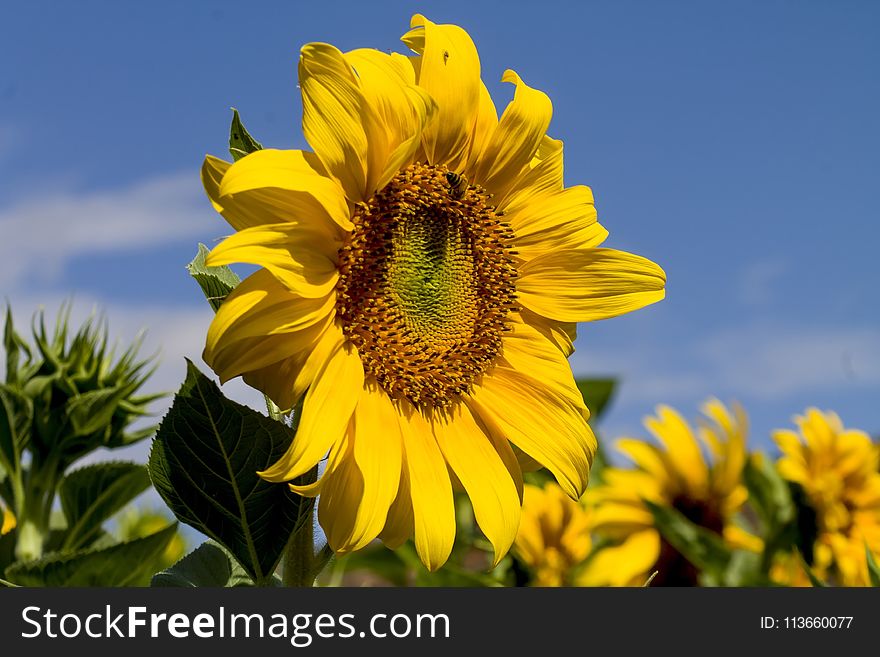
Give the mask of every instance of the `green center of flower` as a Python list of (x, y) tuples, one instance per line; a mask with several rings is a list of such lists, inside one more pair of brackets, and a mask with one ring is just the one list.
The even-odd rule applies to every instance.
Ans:
[(406, 398), (418, 405), (445, 407), (468, 390), (475, 379), (486, 370), (500, 352), (507, 314), (516, 309), (515, 296), (516, 270), (510, 249), (513, 234), (509, 226), (498, 217), (486, 191), (441, 166), (414, 164), (401, 171), (366, 204), (359, 204), (352, 219), (354, 227), (339, 253), (340, 279), (337, 288), (337, 310), (345, 336), (357, 347), (367, 374), (372, 374), (391, 398)]

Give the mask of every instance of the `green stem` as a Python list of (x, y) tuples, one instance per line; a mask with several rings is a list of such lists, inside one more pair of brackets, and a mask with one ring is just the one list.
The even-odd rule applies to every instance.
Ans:
[(53, 455), (40, 465), (34, 464), (28, 473), (27, 481), (23, 488), (20, 514), (17, 519), (19, 525), (17, 535), (15, 553), (17, 559), (24, 560), (38, 559), (42, 556), (45, 542), (48, 537), (51, 513), (55, 498), (58, 481), (59, 462), (57, 455)]
[[(312, 587), (317, 574), (314, 539), (314, 499), (302, 497), (300, 503), (306, 507), (301, 513), (302, 517), (290, 540), (282, 558), (282, 582), (285, 587)], [(311, 470), (294, 481), (300, 485), (314, 482), (317, 478), (317, 465)]]

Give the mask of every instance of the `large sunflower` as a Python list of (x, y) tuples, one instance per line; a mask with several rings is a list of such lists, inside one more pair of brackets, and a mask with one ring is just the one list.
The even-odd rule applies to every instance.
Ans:
[(616, 250), (597, 248), (608, 233), (597, 221), (590, 188), (563, 186), (562, 142), (548, 137), (551, 100), (508, 70), (502, 79), (515, 85), (514, 96), (500, 118), (481, 79), (477, 52), (466, 31), (415, 15), (402, 41), (416, 53), (414, 57), (363, 49), (344, 53), (322, 42), (303, 46), (299, 62), (304, 134), (313, 151), (258, 150), (232, 165), (208, 156), (203, 168), (203, 181), (214, 206), (238, 232), (213, 249), (207, 264), (250, 263), (262, 267), (227, 297), (209, 330), (204, 358), (224, 382), (239, 375), (287, 409), (305, 396), (298, 433), (287, 455), (261, 474), (270, 481), (288, 481), (312, 469), (329, 451), (326, 469), (317, 484), (293, 488), (304, 495), (320, 495), (318, 517), (334, 551), (359, 549), (378, 536), (393, 547), (414, 535), (419, 556), (432, 570), (446, 561), (456, 533), (452, 489), (461, 485), (471, 499), (477, 520), (500, 560), (515, 538), (523, 489), (518, 458), (525, 455), (550, 469), (568, 495), (578, 497), (585, 488), (596, 443), (568, 364), (575, 323), (610, 317), (656, 302), (664, 296), (665, 273), (652, 261)]
[[(748, 493), (740, 479), (746, 459), (747, 417), (738, 406), (732, 414), (720, 401), (711, 400), (702, 407), (709, 421), (703, 422), (697, 434), (680, 414), (668, 406), (658, 407), (656, 416), (645, 419), (645, 425), (659, 440), (659, 446), (634, 438), (619, 439), (616, 446), (634, 462), (635, 469), (607, 467), (603, 472), (604, 484), (588, 491), (585, 497), (594, 533), (613, 544), (600, 550), (591, 560), (581, 579), (585, 585), (643, 585), (653, 571), (658, 571), (651, 585), (698, 585), (698, 570), (666, 541), (655, 527), (652, 515), (645, 501), (675, 508), (696, 524), (722, 535), (732, 546), (759, 550), (761, 542), (734, 524), (734, 517), (747, 499)], [(709, 461), (704, 457), (700, 440), (712, 455)]]
[(813, 568), (818, 575), (845, 586), (863, 586), (869, 583), (865, 546), (880, 558), (880, 473), (878, 469), (880, 449), (865, 432), (844, 427), (839, 417), (833, 412), (823, 413), (815, 408), (809, 408), (804, 415), (794, 417), (800, 433), (790, 430), (778, 430), (772, 435), (782, 453), (777, 465), (780, 475), (803, 488), (807, 504), (815, 511), (818, 532), (813, 549)]

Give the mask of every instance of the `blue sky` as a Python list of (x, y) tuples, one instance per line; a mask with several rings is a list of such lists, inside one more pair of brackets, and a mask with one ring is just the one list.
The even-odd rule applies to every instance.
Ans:
[[(667, 300), (628, 316), (581, 327), (572, 366), (578, 375), (618, 375), (621, 389), (600, 428), (606, 440), (622, 434), (644, 435), (640, 420), (659, 402), (673, 404), (692, 419), (707, 396), (741, 400), (752, 418), (751, 445), (767, 449), (770, 432), (810, 405), (838, 411), (846, 424), (880, 434), (880, 305), (878, 299), (880, 104), (880, 4), (869, 2), (444, 2), (253, 2), (150, 2), (7, 2), (0, 60), (0, 289), (23, 322), (39, 303), (52, 309), (73, 292), (80, 316), (96, 305), (106, 310), (114, 333), (127, 340), (147, 326), (150, 346), (162, 346), (165, 361), (152, 387), (175, 389), (183, 376), (183, 354), (198, 359), (211, 313), (183, 269), (199, 240), (209, 244), (229, 231), (200, 192), (198, 169), (205, 152), (224, 156), (231, 106), (238, 107), (250, 131), (268, 147), (304, 148), (295, 66), (300, 45), (310, 41), (404, 51), (399, 39), (414, 12), (467, 28), (480, 50), (484, 80), (501, 108), (512, 92), (498, 80), (511, 67), (555, 102), (550, 134), (566, 142), (566, 183), (592, 186), (601, 220), (612, 233), (607, 245), (645, 255), (664, 266), (668, 276)], [(257, 397), (232, 384), (229, 395), (256, 403)]]

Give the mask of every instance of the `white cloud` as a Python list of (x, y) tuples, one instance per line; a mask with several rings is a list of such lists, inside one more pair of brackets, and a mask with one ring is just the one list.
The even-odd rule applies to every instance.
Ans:
[(672, 345), (636, 344), (623, 353), (579, 343), (572, 364), (575, 372), (584, 376), (613, 375), (621, 380), (614, 408), (648, 411), (657, 403), (673, 403), (704, 398), (714, 395), (730, 395), (743, 401), (773, 402), (805, 392), (861, 389), (880, 384), (880, 330), (870, 327), (809, 326), (786, 323), (752, 322), (693, 341), (681, 340)]
[(187, 237), (192, 238), (217, 231), (217, 219), (202, 191), (197, 175), (188, 172), (149, 179), (120, 189), (85, 193), (66, 191), (53, 192), (39, 198), (29, 198), (0, 209), (0, 278), (7, 288), (14, 288), (24, 280), (33, 277), (52, 282), (58, 279), (73, 257), (111, 252), (123, 249), (142, 249), (166, 244)]
[(719, 334), (701, 342), (697, 348), (697, 354), (728, 387), (746, 389), (752, 396), (766, 400), (777, 399), (801, 391), (870, 386), (880, 383), (880, 330), (866, 327), (774, 326), (757, 324)]

